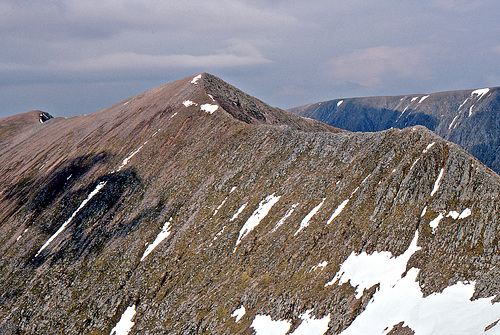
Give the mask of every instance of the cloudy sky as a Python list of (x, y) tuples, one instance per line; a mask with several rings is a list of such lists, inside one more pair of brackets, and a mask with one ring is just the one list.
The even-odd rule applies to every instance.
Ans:
[(430, 93), (439, 91), (500, 86), (500, 0), (378, 0), (253, 0), (184, 0), (0, 0), (0, 117), (40, 109), (57, 116), (68, 116), (90, 113), (154, 87), (201, 72), (209, 72), (274, 106), (286, 108), (317, 101), (355, 96)]

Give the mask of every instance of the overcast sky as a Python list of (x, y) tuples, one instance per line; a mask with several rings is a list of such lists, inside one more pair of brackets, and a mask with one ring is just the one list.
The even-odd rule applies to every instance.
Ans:
[(285, 108), (318, 101), (355, 96), (408, 94), (500, 86), (500, 0), (377, 0), (310, 0), (306, 1), (256, 0), (165, 1), (157, 0), (0, 0), (0, 117), (40, 109), (57, 116), (68, 116), (91, 113), (151, 88), (202, 72), (209, 72), (274, 106)]

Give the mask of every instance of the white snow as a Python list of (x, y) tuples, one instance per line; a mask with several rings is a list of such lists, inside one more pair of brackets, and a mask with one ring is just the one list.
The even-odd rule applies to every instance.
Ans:
[(490, 88), (486, 88), (482, 89), (478, 89), (472, 92), (471, 95), (471, 96), (474, 95), (478, 95), (478, 100), (479, 100), (486, 94), (490, 91)]
[(449, 128), (450, 130), (459, 116), (461, 114), (458, 114), (452, 121), (449, 126)]
[(273, 321), (271, 317), (266, 315), (256, 315), (251, 325), (254, 328), (256, 335), (285, 335), (288, 331), (291, 325), (290, 321), (283, 320), (279, 320)]
[(241, 229), (233, 251), (233, 253), (235, 252), (237, 247), (240, 243), (242, 239), (248, 235), (260, 222), (261, 220), (265, 218), (271, 209), (279, 200), (282, 196), (277, 196), (276, 197), (274, 193), (268, 196), (260, 202), (258, 208), (256, 209), (245, 223)]
[(435, 144), (435, 142), (430, 143), (425, 149), (424, 149), (422, 153), (427, 153)]
[(238, 217), (245, 208), (246, 208), (247, 204), (246, 202), (245, 204), (241, 206), (238, 210), (232, 217), (230, 220), (230, 222), (231, 222), (238, 218)]
[(420, 157), (416, 159), (412, 164), (410, 168), (411, 171), (416, 164), (417, 164), (421, 157)]
[(187, 107), (194, 105), (196, 106), (197, 104), (194, 102), (190, 100), (185, 100), (184, 102), (183, 100), (183, 104), (186, 108)]
[(380, 287), (365, 309), (341, 335), (360, 334), (385, 334), (388, 329), (402, 321), (418, 334), (482, 334), (486, 326), (499, 319), (500, 311), (500, 304), (492, 304), (490, 299), (486, 298), (470, 301), (470, 298), (474, 292), (474, 282), (470, 283), (459, 282), (452, 286), (448, 287), (441, 293), (435, 293), (424, 298), (416, 280), (419, 270), (414, 268), (410, 269), (404, 278), (400, 278), (406, 269), (407, 263), (411, 255), (421, 248), (417, 247), (418, 231), (406, 252), (398, 257), (392, 257), (391, 252), (384, 252), (368, 255), (364, 252), (358, 255), (352, 253), (344, 262), (334, 279), (326, 285), (333, 285), (337, 280), (341, 284), (349, 281), (351, 285), (356, 287), (358, 299), (363, 289), (371, 287), (380, 282)]
[(221, 203), (216, 209), (212, 215), (212, 217), (215, 216), (220, 209), (225, 203), (230, 194), (238, 187), (233, 187), (230, 191), (229, 193), (224, 199)]
[(218, 109), (218, 105), (206, 104), (204, 104), (200, 106), (200, 108), (201, 110), (206, 112), (212, 114)]
[(468, 208), (466, 208), (460, 215), (458, 218), (459, 219), (463, 219), (471, 215), (472, 213), (470, 209)]
[(130, 306), (125, 310), (116, 326), (111, 330), (110, 335), (127, 335), (135, 324), (132, 320), (136, 313), (135, 306), (136, 308), (135, 304), (134, 306)]
[(434, 184), (434, 186), (432, 191), (430, 195), (431, 197), (438, 191), (440, 184), (440, 182), (442, 178), (444, 172), (444, 168), (442, 168)]
[[(256, 315), (251, 325), (255, 330), (256, 335), (285, 335), (289, 330), (291, 326), (291, 322), (284, 320), (279, 320), (273, 321), (271, 317), (266, 315)], [(289, 335), (323, 335), (328, 329), (328, 324), (330, 321), (330, 314), (320, 319), (313, 319), (310, 314), (311, 314), (312, 310), (307, 310), (304, 314), (299, 317), (303, 320), (302, 321), (298, 328), (292, 333)]]
[(298, 328), (290, 335), (321, 335), (325, 333), (328, 329), (328, 324), (330, 321), (330, 314), (320, 319), (312, 319), (310, 313), (311, 315), (312, 310), (307, 310), (301, 317), (302, 321)]
[(155, 239), (153, 243), (149, 244), (142, 256), (140, 261), (142, 261), (165, 239), (170, 235), (170, 225), (172, 220), (172, 216), (164, 225), (161, 230), (160, 232)]
[(434, 234), (438, 227), (440, 221), (444, 218), (443, 214), (440, 213), (436, 218), (429, 222), (429, 226), (434, 229), (432, 229), (432, 233)]
[(467, 116), (471, 117), (472, 115), (472, 110), (474, 106), (473, 104), (469, 109), (469, 115)]
[(455, 221), (459, 216), (460, 214), (458, 212), (454, 211), (450, 211), (447, 215), (446, 217), (452, 217)]
[(338, 107), (345, 101), (341, 100), (338, 102), (337, 103), (337, 107)]
[(420, 99), (418, 103), (420, 104), (421, 103), (430, 96), (428, 95), (423, 96), (421, 99)]
[(295, 236), (301, 231), (305, 228), (309, 226), (309, 223), (312, 218), (319, 210), (322, 206), (326, 198), (323, 198), (323, 200), (307, 214), (301, 222), (300, 225), (299, 229), (295, 232), (294, 236)]
[(345, 200), (336, 208), (336, 209), (332, 215), (327, 222), (327, 225), (329, 225), (342, 211), (349, 201), (351, 199), (349, 198)]
[(241, 307), (235, 310), (231, 315), (231, 317), (236, 317), (235, 322), (239, 322), (240, 319), (245, 315), (246, 311), (246, 310), (244, 306), (241, 306)]
[(317, 265), (312, 267), (310, 271), (310, 272), (314, 271), (318, 269), (322, 269), (321, 270), (325, 268), (328, 264), (328, 262), (326, 261), (324, 261), (322, 262)]
[(196, 84), (201, 77), (202, 75), (200, 74), (196, 76), (191, 80), (192, 85), (193, 84)]
[(16, 242), (20, 240), (24, 234), (28, 231), (29, 228), (27, 228), (22, 232), (24, 233), (22, 233), (17, 237)]
[(123, 160), (121, 164), (117, 170), (117, 172), (121, 171), (128, 163), (132, 157), (138, 153), (148, 141), (146, 141), (143, 145), (139, 146), (136, 150), (131, 153)]
[(411, 102), (413, 102), (419, 98), (417, 97), (413, 97), (411, 100)]
[(356, 299), (360, 299), (365, 289), (369, 288), (380, 282), (380, 290), (383, 290), (387, 285), (391, 285), (399, 280), (406, 269), (406, 265), (411, 255), (421, 248), (417, 246), (418, 236), (418, 231), (416, 231), (413, 239), (407, 250), (401, 255), (397, 257), (393, 257), (391, 252), (386, 251), (380, 252), (376, 252), (370, 255), (364, 251), (357, 256), (354, 252), (344, 261), (335, 277), (324, 286), (332, 285), (338, 281), (339, 285), (350, 281), (351, 285), (356, 288)]
[(35, 256), (36, 257), (61, 233), (62, 232), (72, 220), (76, 215), (94, 196), (106, 185), (107, 181), (103, 181), (105, 182), (100, 182), (95, 188), (79, 206), (76, 211), (72, 214), (70, 218), (66, 220), (63, 224), (46, 242), (38, 251)]
[(292, 206), (285, 214), (277, 223), (273, 229), (272, 229), (271, 233), (276, 231), (279, 227), (285, 223), (285, 222), (291, 215), (299, 204), (300, 203), (297, 203), (293, 205)]
[(206, 94), (210, 97), (211, 100), (215, 102), (215, 101), (214, 97), (210, 94)]
[(422, 211), (420, 216), (423, 217), (425, 214), (427, 210), (427, 206), (426, 205)]
[(464, 104), (468, 101), (469, 97), (468, 98), (464, 100), (462, 104), (458, 107), (457, 111), (459, 111)]
[(177, 112), (176, 112), (172, 115), (171, 115), (169, 119), (172, 119), (176, 114), (177, 116)]

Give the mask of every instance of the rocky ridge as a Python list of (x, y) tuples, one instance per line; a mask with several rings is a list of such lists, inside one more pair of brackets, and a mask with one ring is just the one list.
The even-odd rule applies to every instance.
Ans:
[(471, 154), (498, 173), (500, 172), (500, 87), (444, 92), (429, 94), (420, 94), (397, 96), (363, 97), (359, 98), (337, 99), (310, 104), (289, 109), (299, 115), (319, 120), (333, 126), (352, 131), (379, 131), (393, 128), (403, 128), (416, 125), (423, 125), (445, 139), (458, 144)]
[[(498, 194), (500, 190), (500, 177), (456, 145), (446, 141), (420, 126), (369, 133), (350, 133), (269, 106), (206, 73), (159, 87), (87, 116), (56, 118), (28, 125), (4, 136), (6, 145), (0, 148), (0, 334), (62, 333), (109, 334), (127, 328), (133, 334), (252, 334), (266, 322), (291, 334), (316, 324), (319, 333), (347, 335), (372, 308), (373, 298), (387, 291), (384, 280), (359, 285), (346, 267), (360, 255), (387, 255), (403, 264), (396, 281), (414, 283), (423, 302), (428, 297), (445, 296), (448, 289), (467, 287), (472, 290), (468, 297), (494, 310), (496, 319), (474, 306), (485, 318), (459, 316), (466, 322), (480, 320), (479, 329), (496, 329), (498, 297), (500, 287), (497, 266), (500, 261)], [(390, 334), (419, 333), (419, 322), (404, 317), (383, 321)], [(10, 120), (0, 119), (0, 130)]]

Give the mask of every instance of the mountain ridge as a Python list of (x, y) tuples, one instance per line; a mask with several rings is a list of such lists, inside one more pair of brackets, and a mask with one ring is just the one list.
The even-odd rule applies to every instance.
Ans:
[(392, 128), (403, 128), (408, 126), (419, 125), (425, 126), (445, 139), (458, 144), (498, 173), (500, 169), (500, 141), (500, 119), (498, 115), (500, 108), (500, 86), (489, 88), (441, 92), (429, 94), (421, 94), (338, 99), (300, 106), (288, 110), (303, 116), (313, 118), (334, 126), (351, 131), (377, 131)]
[[(196, 75), (146, 92), (89, 115), (70, 118), (55, 118), (13, 136), (16, 142), (0, 150), (0, 333), (74, 333), (109, 334), (126, 324), (131, 334), (248, 334), (281, 324), (282, 334), (297, 332), (337, 334), (354, 330), (387, 291), (409, 283), (418, 296), (417, 303), (425, 303), (429, 297), (447, 297), (448, 290), (466, 289), (462, 303), (479, 314), (454, 315), (456, 319), (473, 324), (473, 330), (494, 329), (498, 304), (490, 304), (500, 298), (498, 279), (500, 217), (497, 198), (500, 187), (500, 177), (460, 148), (421, 126), (370, 133), (343, 132), (266, 106), (221, 82), (208, 93), (203, 89), (203, 75), (193, 84)], [(344, 265), (367, 256), (385, 256), (402, 262), (394, 282), (376, 281), (361, 286)], [(421, 334), (421, 320), (408, 314), (384, 313), (397, 319), (382, 318), (382, 327), (397, 335), (409, 329)], [(450, 329), (450, 322), (425, 316), (443, 333)], [(470, 309), (449, 308), (452, 312)], [(316, 332), (307, 327), (316, 324)]]

